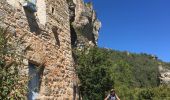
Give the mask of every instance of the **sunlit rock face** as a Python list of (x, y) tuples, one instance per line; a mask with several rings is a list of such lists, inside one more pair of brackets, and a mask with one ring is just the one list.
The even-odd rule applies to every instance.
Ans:
[(169, 84), (170, 86), (170, 70), (166, 68), (161, 65), (159, 67), (160, 76), (161, 84), (167, 84), (168, 85)]
[(72, 31), (73, 29), (72, 34), (76, 34), (75, 39), (73, 39), (74, 41), (73, 45), (78, 47), (83, 45), (84, 46), (93, 46), (97, 45), (98, 36), (99, 36), (98, 34), (101, 26), (101, 22), (98, 19), (96, 15), (96, 13), (93, 9), (92, 3), (85, 3), (81, 0), (75, 0), (71, 1), (67, 0), (69, 1), (69, 5), (71, 16), (70, 16)]

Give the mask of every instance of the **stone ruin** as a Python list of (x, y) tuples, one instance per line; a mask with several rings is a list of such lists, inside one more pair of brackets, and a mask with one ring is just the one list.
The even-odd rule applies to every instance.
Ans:
[[(4, 28), (9, 27), (9, 31), (14, 37), (14, 39), (22, 38), (22, 42), (17, 50), (21, 52), (24, 57), (23, 63), (24, 63), (23, 69), (21, 71), (21, 75), (24, 74), (28, 77), (31, 77), (28, 84), (29, 93), (28, 94), (28, 99), (35, 98), (41, 100), (76, 100), (79, 98), (77, 86), (77, 77), (75, 71), (74, 63), (74, 59), (72, 53), (72, 48), (81, 48), (85, 46), (93, 46), (97, 45), (98, 33), (102, 23), (97, 19), (95, 11), (93, 9), (92, 4), (86, 4), (81, 0), (0, 0), (0, 26)], [(32, 1), (32, 5), (29, 9), (28, 1)], [(42, 70), (36, 70), (40, 68)]]

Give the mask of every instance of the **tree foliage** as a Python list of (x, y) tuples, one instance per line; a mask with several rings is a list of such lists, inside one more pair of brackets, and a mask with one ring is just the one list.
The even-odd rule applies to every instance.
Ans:
[(158, 100), (160, 100), (156, 98), (162, 98), (166, 100), (170, 94), (168, 91), (170, 87), (168, 86), (160, 86), (160, 82), (158, 77), (159, 75), (158, 67), (160, 62), (164, 64), (163, 62), (157, 59), (156, 59), (151, 55), (150, 55), (143, 53), (139, 54), (123, 52), (112, 50), (100, 48), (94, 47), (96, 48), (92, 48), (89, 50), (85, 50), (77, 53), (77, 73), (80, 80), (81, 85), (80, 86), (80, 91), (83, 98), (83, 100), (103, 100), (105, 96), (105, 92), (106, 94), (111, 88), (115, 88), (116, 90), (117, 95), (123, 100)]
[(21, 57), (19, 57), (16, 53), (14, 49), (16, 49), (14, 45), (14, 42), (12, 42), (11, 34), (8, 34), (7, 29), (8, 28), (4, 29), (0, 28), (0, 99), (3, 100), (16, 100), (21, 99), (19, 100), (25, 99), (26, 95), (26, 88), (21, 81), (22, 79), (19, 75), (19, 66), (21, 66)]
[(77, 69), (77, 73), (79, 77), (81, 84), (80, 89), (82, 96), (83, 100), (102, 100), (105, 96), (105, 92), (109, 90), (113, 85), (114, 84), (110, 77), (110, 69), (112, 65), (110, 59), (106, 59), (109, 57), (109, 52), (107, 52), (103, 49), (94, 48), (92, 49), (91, 49), (87, 52), (79, 52), (77, 59), (77, 63), (78, 65)]

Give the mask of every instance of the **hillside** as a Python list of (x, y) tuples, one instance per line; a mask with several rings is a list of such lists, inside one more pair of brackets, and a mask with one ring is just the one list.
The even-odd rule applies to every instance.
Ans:
[(169, 64), (157, 59), (158, 58), (151, 55), (143, 53), (139, 54), (124, 52), (122, 52), (114, 50), (97, 48), (93, 48), (87, 53), (84, 52), (78, 53), (77, 59), (78, 63), (77, 72), (79, 76), (81, 86), (80, 89), (83, 96), (86, 99), (102, 100), (111, 88), (115, 88), (118, 96), (123, 100), (136, 100), (141, 99), (158, 100), (161, 98), (167, 100), (170, 95), (168, 92), (170, 88), (167, 84), (163, 84), (161, 81), (160, 77), (160, 73), (158, 68), (161, 64), (164, 68), (164, 65), (166, 65), (166, 68), (170, 68)]

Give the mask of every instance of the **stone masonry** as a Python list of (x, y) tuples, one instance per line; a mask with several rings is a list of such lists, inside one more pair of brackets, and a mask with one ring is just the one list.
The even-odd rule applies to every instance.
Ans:
[[(6, 2), (5, 0), (1, 0), (0, 3), (0, 13), (2, 21), (1, 22), (1, 26), (4, 27), (10, 26), (11, 33), (15, 35), (15, 38), (19, 38), (23, 37), (23, 42), (21, 46), (21, 51), (23, 51), (25, 55), (24, 55), (28, 62), (28, 63), (32, 63), (38, 66), (43, 64), (44, 68), (41, 86), (39, 93), (39, 97), (46, 100), (46, 99), (55, 100), (72, 100), (73, 96), (73, 81), (74, 69), (73, 64), (74, 64), (72, 56), (71, 43), (70, 34), (69, 17), (68, 6), (65, 0), (48, 0), (50, 1), (37, 0), (37, 2), (44, 2), (45, 5), (38, 5), (46, 7), (46, 11), (44, 12), (38, 10), (42, 10), (44, 9), (36, 8), (38, 9), (37, 13), (33, 13), (28, 11), (22, 7), (22, 0), (9, 0)], [(41, 15), (43, 15), (43, 13), (47, 15), (44, 18), (43, 16), (39, 17)], [(25, 50), (29, 45), (29, 49), (25, 51)], [(45, 18), (46, 22), (42, 22), (44, 21)]]
[[(38, 93), (37, 99), (44, 100), (75, 100), (76, 96), (75, 92), (76, 76), (74, 66), (74, 59), (72, 55), (72, 46), (75, 45), (77, 40), (79, 41), (83, 38), (74, 40), (72, 35), (74, 34), (77, 35), (78, 33), (76, 27), (83, 29), (79, 33), (80, 34), (90, 27), (93, 27), (87, 30), (85, 34), (84, 39), (90, 46), (91, 40), (95, 46), (98, 36), (98, 31), (101, 26), (91, 5), (85, 5), (82, 0), (36, 0), (37, 12), (32, 12), (27, 9), (23, 7), (25, 0), (0, 0), (0, 26), (4, 28), (9, 27), (9, 32), (14, 35), (14, 39), (21, 39), (22, 41), (20, 45), (17, 49), (21, 52), (22, 56), (24, 56), (24, 60), (23, 62), (25, 65), (25, 69), (20, 71), (28, 76), (29, 76), (29, 65), (31, 64), (43, 68), (42, 72), (40, 86)], [(73, 16), (72, 17), (70, 13), (72, 9), (71, 8), (70, 2), (74, 2)], [(74, 21), (70, 18), (75, 16)]]

